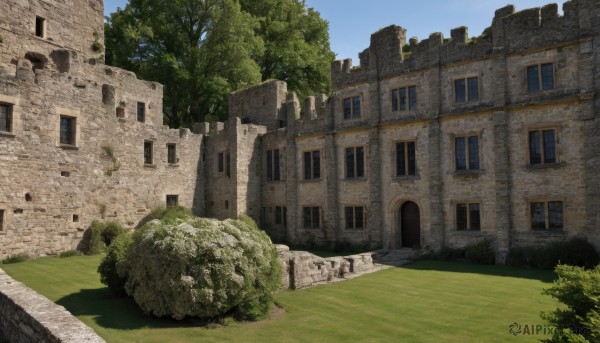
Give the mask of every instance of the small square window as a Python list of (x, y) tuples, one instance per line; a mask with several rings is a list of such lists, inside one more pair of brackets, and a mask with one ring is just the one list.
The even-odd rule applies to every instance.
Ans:
[(529, 150), (530, 164), (535, 165), (552, 164), (557, 163), (557, 135), (555, 129), (543, 129), (539, 130), (529, 131)]
[(72, 216), (72, 221), (75, 222), (79, 222), (79, 215), (75, 214)]
[(147, 165), (152, 165), (153, 163), (153, 142), (151, 141), (145, 141), (144, 144), (144, 164)]
[(179, 206), (178, 205), (178, 195), (167, 195), (166, 198), (166, 203), (167, 207)]
[(137, 121), (140, 122), (145, 122), (145, 103), (141, 102), (137, 102)]
[(66, 145), (70, 145), (74, 146), (76, 144), (75, 139), (76, 122), (76, 118), (67, 116), (62, 116), (61, 114), (60, 119), (60, 144)]
[(0, 103), (0, 132), (12, 132), (12, 105)]
[(170, 164), (175, 164), (178, 162), (177, 157), (176, 148), (176, 144), (167, 144), (167, 157), (168, 161), (166, 161)]
[(475, 102), (479, 101), (479, 92), (478, 77), (470, 77), (472, 78), (458, 79), (454, 81), (455, 99), (455, 103)]
[(303, 227), (306, 229), (312, 229), (319, 228), (320, 226), (320, 208), (318, 207), (303, 207)]
[(365, 214), (364, 207), (345, 207), (345, 212), (346, 228), (352, 230), (359, 230), (365, 228)]
[(481, 229), (480, 208), (480, 204), (476, 203), (462, 203), (456, 205), (456, 224), (457, 230), (461, 231), (468, 230), (480, 231)]
[(35, 34), (36, 36), (41, 38), (45, 38), (46, 34), (46, 20), (43, 18), (42, 17), (36, 16), (35, 23)]
[(342, 100), (343, 106), (343, 111), (344, 119), (359, 119), (361, 116), (361, 96), (355, 96), (353, 97), (346, 98)]
[(540, 91), (549, 90), (554, 88), (554, 68), (553, 63), (544, 63), (546, 64), (541, 64), (527, 67), (527, 84), (528, 92), (532, 93)]

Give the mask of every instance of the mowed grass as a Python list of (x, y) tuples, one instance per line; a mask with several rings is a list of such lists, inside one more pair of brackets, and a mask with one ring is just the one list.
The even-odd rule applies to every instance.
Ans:
[(507, 329), (511, 323), (545, 325), (539, 316), (540, 311), (554, 309), (558, 305), (553, 299), (540, 293), (555, 277), (553, 272), (433, 261), (418, 262), (401, 268), (393, 268), (346, 281), (302, 290), (279, 292), (275, 300), (285, 308), (285, 313), (254, 323), (232, 323), (228, 326), (206, 327), (195, 322), (153, 318), (143, 315), (131, 299), (113, 296), (100, 282), (96, 269), (101, 256), (82, 256), (67, 258), (45, 258), (12, 265), (0, 265), (11, 276), (65, 307), (109, 342), (536, 342), (548, 335), (513, 336)]

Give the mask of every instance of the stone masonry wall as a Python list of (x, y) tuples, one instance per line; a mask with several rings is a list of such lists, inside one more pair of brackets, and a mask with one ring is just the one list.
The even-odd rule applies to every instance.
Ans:
[(106, 342), (92, 330), (69, 313), (65, 308), (54, 303), (13, 279), (0, 269), (0, 331), (5, 335), (9, 342), (19, 343), (40, 342), (47, 342), (80, 343), (84, 342), (95, 343)]

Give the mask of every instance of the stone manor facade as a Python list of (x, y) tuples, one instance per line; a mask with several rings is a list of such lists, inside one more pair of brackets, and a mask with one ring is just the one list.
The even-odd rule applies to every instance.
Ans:
[(479, 37), (469, 38), (466, 27), (455, 28), (447, 40), (438, 32), (423, 40), (406, 39), (406, 29), (392, 25), (372, 34), (370, 47), (360, 53), (360, 65), (354, 68), (350, 59), (332, 64), (333, 93), (299, 100), (282, 81), (270, 81), (229, 95), (229, 120), (224, 123), (200, 123), (189, 129), (173, 130), (162, 126), (162, 85), (137, 79), (132, 73), (103, 64), (102, 0), (4, 0), (0, 5), (0, 139), (0, 256), (18, 253), (53, 254), (76, 247), (93, 219), (115, 219), (134, 228), (157, 205), (176, 204), (192, 208), (197, 215), (225, 218), (247, 214), (256, 219), (275, 241), (319, 245), (352, 244), (373, 248), (427, 247), (436, 250), (444, 246), (459, 247), (488, 238), (497, 250), (500, 263), (512, 246), (543, 243), (583, 235), (600, 249), (600, 113), (600, 2), (593, 0), (566, 1), (560, 16), (556, 4), (516, 12), (512, 5), (497, 10), (491, 26)]

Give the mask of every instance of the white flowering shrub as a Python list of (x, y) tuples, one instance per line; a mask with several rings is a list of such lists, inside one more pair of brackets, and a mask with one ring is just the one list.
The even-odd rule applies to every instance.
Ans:
[(167, 316), (179, 319), (189, 316), (207, 319), (232, 314), (241, 319), (257, 319), (267, 313), (274, 293), (281, 284), (281, 268), (275, 249), (267, 235), (253, 224), (240, 220), (231, 220), (221, 221), (190, 216), (184, 216), (175, 220), (154, 220), (146, 224), (143, 229), (136, 233), (127, 255), (127, 279), (125, 286), (126, 293), (131, 295), (144, 312), (160, 317)]

